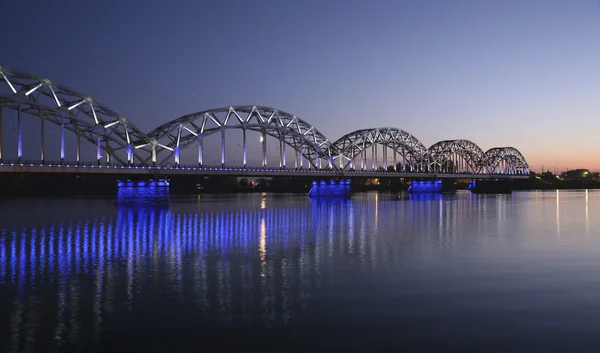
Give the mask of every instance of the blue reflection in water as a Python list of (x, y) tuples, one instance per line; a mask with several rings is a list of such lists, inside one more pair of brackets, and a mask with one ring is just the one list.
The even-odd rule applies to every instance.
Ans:
[[(461, 242), (469, 244), (469, 237), (477, 239), (471, 248), (504, 236), (503, 244), (514, 244), (518, 241), (514, 228), (518, 215), (528, 210), (520, 204), (512, 205), (509, 198), (487, 198), (467, 193), (448, 195), (420, 193), (407, 194), (400, 201), (370, 193), (357, 199), (298, 198), (277, 203), (270, 197), (243, 196), (242, 202), (214, 198), (195, 204), (171, 204), (170, 208), (127, 206), (110, 207), (76, 216), (19, 224), (0, 225), (0, 297), (8, 314), (0, 317), (0, 327), (11, 327), (11, 334), (0, 331), (0, 339), (13, 351), (26, 351), (31, 344), (51, 350), (64, 342), (90, 344), (104, 340), (107, 334), (136, 327), (143, 331), (144, 325), (163, 325), (177, 329), (199, 329), (204, 325), (271, 327), (298, 323), (307, 317), (307, 304), (336, 285), (352, 283), (362, 276), (379, 283), (378, 292), (366, 286), (349, 287), (365, 298), (377, 292), (394, 299), (394, 306), (403, 302), (394, 298), (402, 292), (385, 292), (391, 288), (428, 290), (421, 281), (440, 273), (419, 271), (420, 262), (443, 260), (445, 256), (459, 256)], [(413, 285), (386, 281), (403, 277), (406, 281), (414, 271)], [(467, 257), (468, 269), (479, 269), (471, 258)], [(24, 331), (39, 338), (30, 342), (25, 339)], [(379, 305), (376, 298), (363, 309)], [(436, 302), (458, 299), (450, 295)], [(490, 255), (490, 249), (480, 248), (484, 255)], [(429, 311), (429, 303), (418, 310)]]
[(167, 181), (151, 181), (147, 182), (141, 181), (135, 183), (131, 181), (124, 182), (118, 181), (118, 190), (116, 203), (120, 205), (159, 205), (164, 206), (169, 204), (169, 185)]
[[(165, 295), (178, 302), (194, 302), (202, 317), (217, 316), (223, 323), (242, 322), (267, 325), (287, 323), (300, 313), (311, 289), (317, 287), (321, 277), (322, 251), (329, 255), (342, 244), (333, 233), (334, 218), (342, 222), (352, 208), (349, 199), (336, 202), (312, 202), (312, 212), (303, 205), (291, 208), (275, 208), (220, 210), (197, 213), (174, 213), (167, 209), (121, 206), (113, 216), (101, 216), (78, 220), (37, 225), (12, 231), (2, 230), (3, 237), (0, 242), (1, 282), (16, 285), (21, 300), (40, 300), (33, 288), (57, 283), (55, 300), (44, 300), (44, 308), (56, 314), (55, 344), (78, 341), (88, 331), (92, 336), (85, 339), (100, 339), (103, 322), (114, 313), (131, 310), (145, 291), (158, 292), (147, 288), (155, 283), (159, 285), (158, 298)], [(17, 330), (25, 322), (18, 317), (10, 324)], [(91, 313), (90, 323), (82, 318)], [(290, 232), (301, 236), (290, 239)], [(92, 324), (92, 330), (81, 327)], [(340, 213), (342, 218), (331, 216)], [(16, 340), (13, 345), (23, 344)], [(10, 253), (10, 262), (5, 260)], [(118, 299), (123, 295), (126, 301)]]

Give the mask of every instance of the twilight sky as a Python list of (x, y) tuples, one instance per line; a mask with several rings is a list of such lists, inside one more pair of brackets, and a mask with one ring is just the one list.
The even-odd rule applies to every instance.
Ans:
[(333, 140), (357, 128), (393, 126), (410, 132), (428, 146), (439, 140), (461, 138), (470, 139), (483, 148), (511, 145), (522, 151), (533, 169), (585, 167), (600, 170), (600, 4), (599, 0), (407, 1), (268, 1), (264, 0), (178, 1), (29, 1), (7, 0), (2, 9), (0, 64), (42, 76), (94, 97), (147, 131), (164, 122), (192, 112), (229, 105), (248, 104), (272, 106), (300, 116)]

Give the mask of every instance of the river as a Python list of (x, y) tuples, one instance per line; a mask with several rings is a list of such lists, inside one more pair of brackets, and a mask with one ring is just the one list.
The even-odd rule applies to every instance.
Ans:
[(600, 190), (515, 192), (509, 195), (474, 195), (466, 192), (438, 195), (355, 194), (350, 200), (312, 200), (302, 195), (268, 194), (207, 195), (171, 199), (169, 208), (144, 208), (116, 207), (110, 199), (14, 199), (0, 202), (0, 352), (84, 352), (267, 351), (372, 351), (599, 352), (600, 344)]

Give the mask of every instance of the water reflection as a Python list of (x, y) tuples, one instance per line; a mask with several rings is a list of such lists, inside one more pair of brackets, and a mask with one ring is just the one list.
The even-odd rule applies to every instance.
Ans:
[(560, 232), (560, 195), (559, 190), (556, 190), (556, 236), (559, 237), (560, 237), (561, 233)]
[(585, 231), (587, 236), (591, 235), (590, 234), (590, 227), (589, 208), (589, 192), (586, 188), (585, 193)]
[[(451, 195), (429, 194), (401, 195), (400, 199), (377, 194), (364, 194), (353, 199), (326, 200), (260, 195), (236, 196), (230, 199), (204, 196), (164, 209), (102, 206), (87, 200), (88, 208), (49, 219), (45, 211), (31, 212), (29, 218), (18, 217), (30, 206), (8, 208), (6, 218), (0, 218), (0, 327), (0, 342), (6, 342), (7, 351), (25, 351), (56, 346), (101, 341), (107, 332), (168, 321), (170, 325), (200, 326), (207, 323), (241, 327), (264, 327), (283, 326), (305, 320), (310, 300), (338, 283), (351, 283), (361, 275), (374, 280), (386, 273), (396, 272), (413, 262), (437, 263), (449, 256), (459, 256), (476, 245), (480, 250), (487, 244), (502, 241), (522, 242), (527, 231), (515, 231), (524, 224), (544, 224), (543, 235), (552, 237), (554, 224), (552, 208), (556, 205), (556, 234), (560, 235), (560, 193), (499, 195), (489, 196), (459, 192)], [(593, 228), (589, 217), (590, 197), (585, 191), (585, 213), (577, 211), (580, 222), (585, 216), (585, 232), (589, 235)], [(49, 208), (73, 207), (71, 203), (60, 205), (49, 203)], [(545, 198), (547, 208), (532, 207)]]

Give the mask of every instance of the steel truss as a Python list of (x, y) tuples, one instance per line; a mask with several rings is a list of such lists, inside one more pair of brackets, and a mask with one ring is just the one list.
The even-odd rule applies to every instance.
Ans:
[(485, 152), (485, 154), (488, 164), (488, 172), (492, 174), (511, 174), (520, 175), (529, 174), (529, 166), (523, 155), (515, 147), (499, 147), (497, 148), (492, 148)]
[[(333, 144), (336, 152), (334, 160), (341, 170), (348, 169), (352, 170), (356, 169), (365, 170), (369, 169), (376, 170), (378, 167), (378, 145), (383, 146), (383, 169), (388, 171), (388, 152), (392, 153), (392, 165), (394, 171), (413, 172), (428, 171), (429, 167), (426, 147), (416, 138), (405, 131), (395, 128), (386, 127), (386, 128), (365, 129), (352, 132), (340, 138)], [(369, 168), (366, 164), (367, 155), (371, 149), (371, 158), (372, 164)], [(359, 167), (355, 166), (355, 159), (360, 156)]]
[(486, 174), (488, 169), (488, 165), (485, 154), (481, 148), (471, 141), (459, 139), (460, 140), (447, 140), (438, 142), (430, 147), (428, 151), (431, 162), (431, 171), (438, 173), (463, 173)]
[[(76, 133), (78, 143), (82, 138), (97, 145), (97, 158), (99, 163), (104, 150), (109, 163), (112, 157), (124, 164), (134, 164), (134, 158), (143, 163), (147, 158), (149, 150), (140, 149), (136, 150), (135, 146), (148, 144), (150, 141), (147, 136), (124, 117), (118, 114), (91, 98), (59, 84), (26, 73), (0, 66), (0, 109), (5, 108), (17, 110), (18, 119), (18, 159), (22, 159), (22, 131), (21, 127), (22, 113), (33, 115), (40, 119), (42, 135), (42, 145), (41, 158), (44, 159), (44, 143), (45, 122), (61, 126), (61, 160), (64, 160), (64, 129)], [(2, 138), (0, 135), (0, 159), (4, 158), (2, 151)]]
[(203, 140), (209, 135), (221, 133), (221, 165), (226, 166), (225, 138), (225, 132), (229, 129), (241, 129), (243, 133), (243, 167), (247, 165), (246, 130), (261, 132), (262, 158), (262, 166), (267, 167), (267, 136), (273, 137), (279, 141), (280, 153), (279, 167), (286, 168), (286, 146), (293, 148), (296, 154), (294, 168), (302, 168), (305, 159), (315, 169), (333, 168), (332, 159), (332, 143), (313, 126), (296, 116), (270, 107), (254, 106), (235, 106), (204, 111), (184, 116), (162, 125), (147, 135), (155, 142), (152, 146), (152, 162), (157, 164), (157, 155), (163, 151), (168, 151), (168, 155), (158, 164), (164, 163), (170, 156), (174, 156), (176, 165), (178, 163), (180, 150), (198, 144), (198, 164), (203, 166)]
[[(259, 106), (235, 106), (208, 110), (184, 116), (166, 123), (146, 134), (136, 127), (124, 117), (91, 98), (59, 84), (23, 72), (0, 66), (0, 163), (6, 158), (3, 148), (2, 119), (3, 107), (17, 111), (17, 130), (18, 138), (17, 161), (23, 158), (22, 114), (39, 117), (41, 125), (41, 142), (40, 161), (45, 162), (45, 122), (61, 127), (61, 163), (65, 158), (65, 131), (74, 132), (77, 140), (77, 163), (81, 162), (81, 141), (86, 140), (97, 146), (97, 162), (101, 162), (103, 150), (109, 164), (112, 158), (123, 165), (162, 165), (172, 156), (178, 165), (181, 150), (194, 145), (198, 145), (198, 165), (203, 166), (203, 140), (211, 134), (221, 134), (221, 165), (226, 166), (226, 130), (240, 128), (243, 132), (243, 169), (247, 164), (246, 131), (251, 130), (261, 133), (262, 167), (267, 167), (267, 135), (275, 138), (279, 145), (279, 169), (288, 168), (286, 158), (286, 147), (290, 146), (295, 152), (294, 168), (309, 168), (340, 170), (378, 170), (381, 165), (385, 171), (392, 169), (398, 172), (503, 174), (525, 175), (529, 173), (529, 166), (521, 153), (513, 147), (493, 148), (485, 152), (473, 142), (466, 140), (452, 140), (440, 141), (428, 149), (416, 138), (405, 131), (390, 127), (358, 130), (345, 135), (332, 143), (312, 125), (296, 116), (274, 108)], [(383, 146), (382, 164), (378, 164), (378, 145)], [(366, 165), (369, 149), (371, 154), (371, 166)], [(388, 165), (388, 155), (392, 152), (392, 164)], [(158, 162), (158, 154), (162, 154), (162, 161)], [(354, 165), (360, 156), (359, 165)]]

